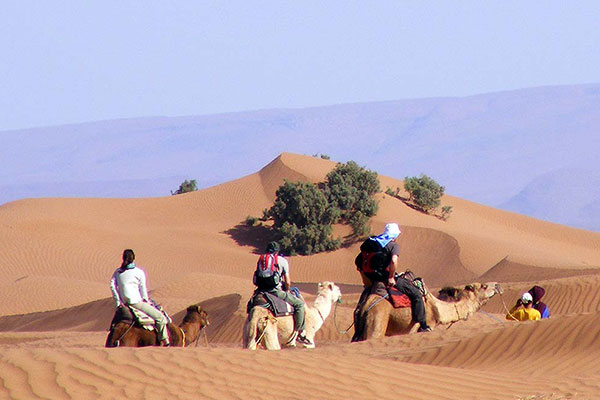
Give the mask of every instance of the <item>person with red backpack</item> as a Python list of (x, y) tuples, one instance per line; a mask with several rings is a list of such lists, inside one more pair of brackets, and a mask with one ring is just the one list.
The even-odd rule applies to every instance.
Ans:
[(304, 332), (305, 318), (304, 301), (290, 292), (291, 285), (291, 281), (288, 262), (284, 257), (279, 254), (280, 245), (276, 242), (271, 242), (267, 245), (266, 252), (260, 256), (257, 265), (253, 278), (253, 282), (257, 287), (256, 292), (267, 292), (285, 301), (294, 307), (293, 320), (294, 318), (294, 336), (289, 344), (293, 345), (296, 341), (303, 344), (312, 345), (312, 342), (305, 336)]
[(361, 275), (365, 287), (359, 305), (368, 297), (372, 285), (376, 282), (382, 282), (389, 287), (394, 287), (410, 299), (413, 321), (417, 322), (420, 326), (417, 332), (428, 332), (432, 329), (427, 325), (425, 308), (422, 293), (412, 282), (396, 274), (400, 251), (399, 246), (396, 241), (401, 232), (397, 223), (387, 223), (382, 234), (368, 238), (361, 246), (361, 252), (356, 258), (355, 263)]

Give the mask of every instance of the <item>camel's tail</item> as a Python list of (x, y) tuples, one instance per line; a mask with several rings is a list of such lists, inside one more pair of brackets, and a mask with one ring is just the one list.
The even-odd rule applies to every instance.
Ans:
[(276, 322), (264, 308), (260, 307), (254, 307), (251, 311), (245, 324), (243, 335), (244, 340), (243, 347), (252, 350), (256, 350), (258, 345), (264, 337), (265, 331), (270, 324), (274, 324)]

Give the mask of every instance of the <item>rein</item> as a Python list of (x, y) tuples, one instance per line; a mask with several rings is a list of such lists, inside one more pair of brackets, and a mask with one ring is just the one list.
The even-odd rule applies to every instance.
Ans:
[(354, 326), (354, 320), (351, 324), (347, 329), (343, 330), (343, 331), (338, 328), (337, 321), (337, 308), (339, 303), (337, 301), (334, 310), (334, 315), (333, 319), (334, 321), (334, 325), (336, 329), (339, 334), (344, 335)]
[(185, 333), (181, 327), (179, 327), (180, 330), (182, 334), (182, 347), (185, 347), (186, 346), (185, 341), (186, 341), (186, 337)]
[[(260, 343), (266, 332), (266, 328), (268, 324), (269, 316), (267, 316), (261, 318), (261, 323), (263, 323), (263, 330), (260, 336), (254, 341), (258, 344)], [(294, 337), (294, 335), (293, 333), (288, 342), (288, 344), (291, 342)]]
[(323, 324), (325, 322), (325, 318), (323, 316), (320, 310), (318, 308), (317, 311), (322, 321)]
[(510, 312), (507, 307), (504, 300), (502, 293), (500, 293), (500, 298), (501, 296), (503, 306), (505, 310), (506, 311), (508, 316), (509, 316), (515, 321), (520, 321), (514, 317)]
[(135, 324), (135, 320), (132, 320), (131, 324), (129, 326), (125, 332), (115, 341), (115, 343), (119, 343), (122, 338), (127, 334), (134, 325)]

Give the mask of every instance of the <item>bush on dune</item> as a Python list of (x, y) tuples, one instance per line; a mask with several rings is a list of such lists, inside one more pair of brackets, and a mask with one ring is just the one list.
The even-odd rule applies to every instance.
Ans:
[(341, 239), (332, 237), (333, 230), (332, 225), (341, 220), (352, 227), (355, 239), (369, 235), (370, 228), (368, 224), (369, 220), (378, 211), (378, 203), (373, 197), (380, 189), (379, 181), (376, 173), (364, 169), (352, 161), (345, 164), (339, 164), (327, 176), (326, 181), (317, 185), (306, 182), (286, 182), (278, 188), (274, 205), (268, 210), (263, 210), (263, 219), (273, 219), (273, 227), (280, 239), (282, 250), (290, 254), (310, 254), (338, 249), (341, 245)]

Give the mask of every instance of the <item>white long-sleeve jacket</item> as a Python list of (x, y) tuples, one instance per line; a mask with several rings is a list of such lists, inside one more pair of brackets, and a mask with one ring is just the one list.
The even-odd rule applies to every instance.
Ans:
[(125, 269), (122, 273), (120, 268), (116, 269), (111, 279), (110, 284), (111, 290), (117, 307), (123, 304), (135, 304), (144, 300), (149, 301), (146, 285), (146, 277), (144, 271), (136, 266), (132, 268)]

